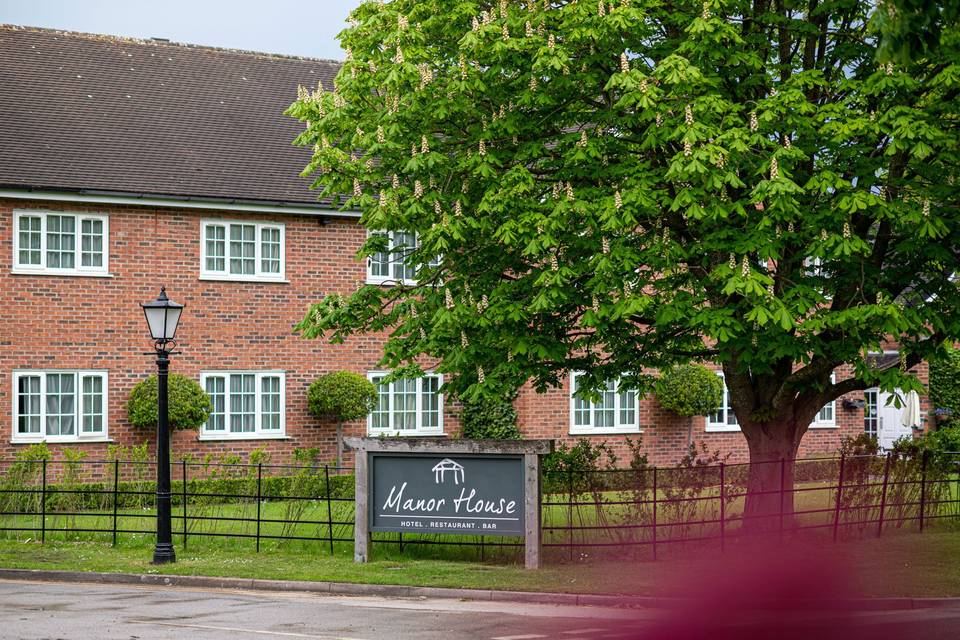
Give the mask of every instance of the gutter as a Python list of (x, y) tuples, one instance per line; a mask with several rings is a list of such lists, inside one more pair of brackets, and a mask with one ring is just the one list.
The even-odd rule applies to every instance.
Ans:
[(26, 188), (0, 188), (0, 198), (64, 202), (162, 207), (207, 210), (224, 210), (248, 212), (293, 214), (329, 217), (338, 217), (359, 219), (362, 214), (358, 211), (341, 211), (322, 204), (295, 204), (279, 201), (267, 201), (199, 196), (185, 196), (79, 189), (74, 191), (45, 189), (36, 187)]

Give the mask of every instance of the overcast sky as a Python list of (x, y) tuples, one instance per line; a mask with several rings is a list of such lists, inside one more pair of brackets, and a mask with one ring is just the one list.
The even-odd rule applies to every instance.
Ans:
[(85, 32), (143, 38), (158, 37), (180, 42), (323, 58), (342, 59), (343, 55), (335, 35), (344, 28), (346, 17), (350, 9), (360, 4), (361, 0), (170, 0), (0, 0), (0, 23), (53, 28)]

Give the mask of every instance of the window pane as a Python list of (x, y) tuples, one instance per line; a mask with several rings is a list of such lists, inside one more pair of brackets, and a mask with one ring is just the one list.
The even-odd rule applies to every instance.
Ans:
[(431, 428), (436, 429), (440, 424), (439, 380), (439, 378), (432, 376), (422, 378), (421, 414), (422, 418), (422, 428), (427, 429)]
[(75, 234), (75, 220), (74, 216), (47, 215), (47, 267), (52, 268), (69, 269), (75, 267)]
[(391, 256), (393, 264), (393, 272), (392, 277), (396, 280), (411, 280), (416, 278), (415, 267), (406, 263), (407, 257), (415, 250), (416, 242), (416, 234), (407, 232), (394, 232), (391, 234), (392, 240), (392, 245)]
[(20, 265), (41, 265), (41, 218), (33, 216), (23, 216), (19, 217), (18, 238), (19, 251), (18, 260)]
[(205, 381), (206, 391), (211, 400), (212, 408), (205, 427), (207, 431), (225, 431), (225, 381), (223, 377), (218, 376), (216, 377), (207, 377)]
[(864, 431), (868, 436), (877, 437), (878, 433), (878, 422), (877, 389), (864, 391), (865, 408), (864, 406)]
[(221, 272), (225, 271), (225, 228), (220, 225), (207, 225), (205, 229), (206, 236), (205, 241), (206, 263), (204, 268), (208, 271)]
[(83, 219), (81, 223), (81, 266), (88, 267), (103, 267), (103, 222), (100, 220)]
[(371, 379), (372, 383), (376, 386), (378, 395), (377, 399), (377, 403), (371, 414), (371, 429), (376, 430), (386, 430), (390, 428), (390, 386), (381, 384), (383, 377), (378, 376)]
[(103, 431), (103, 379), (99, 376), (84, 376), (82, 382), (83, 390), (82, 433), (99, 433)]
[(595, 405), (594, 418), (594, 427), (603, 428), (610, 428), (614, 426), (615, 412), (615, 383), (612, 381), (606, 383), (605, 387), (601, 392), (599, 403)]
[(40, 376), (21, 376), (18, 380), (18, 394), (17, 433), (22, 434), (40, 434), (40, 411), (41, 407), (40, 386)]
[(256, 231), (255, 225), (232, 224), (230, 228), (230, 273), (237, 275), (253, 275), (255, 271)]
[(264, 376), (261, 381), (261, 428), (264, 430), (280, 430), (280, 381), (279, 377), (273, 376)]
[(625, 427), (633, 427), (637, 425), (636, 414), (636, 399), (637, 395), (635, 390), (626, 389), (619, 392), (620, 408), (620, 426)]
[(76, 411), (75, 392), (75, 374), (46, 374), (46, 436), (74, 435), (74, 423)]
[(393, 397), (394, 408), (393, 417), (393, 429), (400, 430), (416, 430), (416, 385), (417, 381), (413, 379), (404, 379), (393, 382), (393, 388), (394, 392)]
[(575, 376), (573, 380), (574, 392), (574, 424), (577, 426), (591, 426), (591, 404), (588, 400), (577, 395), (575, 395), (581, 391), (580, 376)]
[(236, 433), (240, 432), (244, 433), (255, 431), (256, 387), (256, 376), (252, 374), (232, 374), (230, 378), (230, 431)]
[[(390, 275), (389, 266), (389, 255), (385, 252), (378, 252), (369, 258), (369, 275), (372, 277), (387, 277)], [(382, 236), (383, 234), (376, 234)]]
[(261, 228), (261, 271), (265, 273), (280, 274), (280, 230), (276, 228)]

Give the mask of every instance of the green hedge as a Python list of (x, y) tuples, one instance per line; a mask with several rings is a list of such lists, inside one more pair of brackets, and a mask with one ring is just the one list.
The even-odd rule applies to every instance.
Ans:
[(702, 365), (696, 364), (687, 364), (674, 367), (662, 372), (655, 386), (656, 395), (661, 406), (681, 416), (693, 416), (708, 415), (716, 410), (723, 402), (723, 384), (719, 376), (713, 371)]
[[(101, 482), (65, 483), (47, 484), (47, 511), (82, 511), (112, 508), (114, 484), (113, 479)], [(256, 497), (257, 481), (255, 473), (251, 476), (243, 477), (192, 479), (187, 481), (188, 505), (238, 502)], [(267, 500), (274, 498), (299, 497), (318, 500), (326, 498), (326, 478), (321, 467), (317, 472), (291, 476), (268, 476), (261, 479), (261, 498)], [(0, 514), (12, 512), (40, 512), (40, 483), (26, 485), (5, 479), (0, 484)], [(138, 481), (122, 481), (117, 484), (117, 504), (119, 509), (153, 507), (156, 484), (153, 480)], [(354, 475), (330, 475), (330, 498), (354, 498)], [(172, 480), (172, 504), (182, 504), (183, 480)], [(224, 498), (224, 495), (235, 496), (244, 495), (252, 498)]]
[[(188, 429), (197, 428), (206, 422), (212, 407), (209, 396), (195, 380), (179, 374), (170, 374), (168, 378), (168, 414), (169, 424), (172, 429)], [(156, 426), (158, 418), (158, 389), (157, 376), (153, 375), (136, 384), (131, 391), (127, 403), (128, 418), (131, 424), (137, 427), (152, 428)]]

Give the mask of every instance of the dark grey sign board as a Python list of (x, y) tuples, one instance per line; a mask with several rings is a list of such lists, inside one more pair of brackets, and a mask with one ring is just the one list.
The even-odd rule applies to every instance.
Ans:
[(553, 440), (452, 440), (444, 438), (369, 438), (349, 437), (343, 442), (355, 453), (355, 499), (354, 558), (356, 562), (367, 562), (370, 556), (371, 532), (453, 533), (472, 535), (524, 536), (525, 567), (532, 569), (540, 567), (540, 514), (539, 457), (553, 451)]
[(369, 461), (370, 511), (370, 532), (455, 533), (479, 535), (525, 536), (524, 460), (522, 455), (468, 455), (371, 453)]

